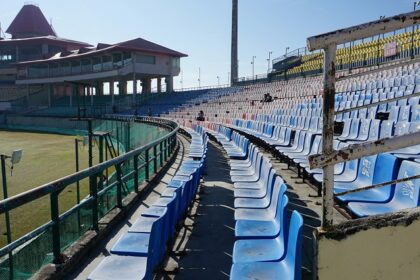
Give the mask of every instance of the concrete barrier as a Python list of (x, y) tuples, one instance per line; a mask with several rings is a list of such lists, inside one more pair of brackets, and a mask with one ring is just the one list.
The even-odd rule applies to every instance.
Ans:
[(419, 240), (420, 224), (420, 208), (417, 208), (386, 215), (374, 216), (362, 219), (353, 220), (333, 227), (329, 232), (316, 232), (317, 279), (327, 280), (338, 279), (342, 280), (351, 279), (375, 279), (388, 280), (402, 279), (406, 280), (415, 279), (420, 279), (420, 244)]

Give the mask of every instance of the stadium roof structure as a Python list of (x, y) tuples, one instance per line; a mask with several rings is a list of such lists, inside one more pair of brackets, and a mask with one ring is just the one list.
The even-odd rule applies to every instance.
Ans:
[(12, 35), (12, 38), (26, 38), (30, 37), (51, 36), (57, 36), (51, 25), (49, 24), (47, 20), (38, 6), (31, 4), (25, 4), (22, 8), (12, 22), (6, 31), (8, 33)]
[(72, 46), (77, 47), (75, 48), (85, 47), (89, 47), (93, 46), (87, 43), (75, 40), (53, 36), (49, 35), (51, 36), (43, 36), (26, 38), (12, 39), (6, 39), (0, 40), (0, 45), (26, 45), (29, 43), (54, 43), (55, 45)]
[(22, 65), (29, 64), (43, 63), (53, 61), (58, 61), (77, 58), (81, 58), (87, 56), (96, 55), (113, 51), (127, 51), (142, 52), (146, 53), (167, 55), (175, 57), (187, 57), (188, 55), (165, 47), (141, 38), (138, 38), (114, 44), (98, 43), (96, 47), (89, 48), (85, 46), (73, 51), (61, 52), (56, 54), (48, 59), (21, 62), (16, 64)]

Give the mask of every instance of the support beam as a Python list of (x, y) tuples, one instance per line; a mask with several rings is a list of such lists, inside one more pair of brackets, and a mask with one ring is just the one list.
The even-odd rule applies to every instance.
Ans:
[(396, 150), (415, 145), (420, 145), (420, 131), (418, 132), (412, 133), (405, 135), (399, 136), (395, 136), (391, 138), (386, 138), (370, 142), (359, 144), (351, 145), (343, 149), (336, 151), (334, 151), (330, 154), (321, 154), (309, 156), (309, 163), (311, 169), (318, 168), (328, 165), (332, 166), (339, 163), (349, 161), (363, 157), (373, 155), (380, 153), (384, 153)]
[(160, 77), (158, 77), (157, 80), (157, 92), (160, 93), (162, 92), (162, 81)]
[(96, 96), (103, 96), (103, 95), (104, 89), (103, 91), (104, 86), (103, 82), (99, 81), (98, 80), (95, 84), (95, 90)]
[(173, 92), (173, 76), (168, 76), (165, 78), (166, 84), (166, 92), (168, 93)]
[(111, 104), (113, 107), (115, 102), (114, 95), (114, 82), (112, 79), (109, 83), (109, 87), (111, 98)]
[(133, 73), (133, 97), (135, 101), (135, 99), (138, 91), (137, 86), (137, 82), (136, 73)]
[(141, 81), (142, 90), (142, 94), (148, 93), (147, 92), (147, 83), (145, 78), (143, 78), (139, 81)]
[[(331, 45), (324, 49), (324, 73), (323, 96), (323, 118), (324, 124), (322, 134), (323, 139), (322, 148), (324, 154), (329, 155), (333, 153), (334, 111), (335, 81), (335, 73), (336, 45)], [(328, 229), (332, 227), (333, 223), (333, 211), (334, 201), (333, 197), (334, 175), (334, 165), (328, 165), (323, 167), (322, 197), (323, 201), (322, 223), (321, 225), (323, 229)]]
[[(75, 85), (71, 85), (70, 88), (71, 90), (70, 91), (69, 100), (70, 98), (69, 107), (72, 107), (73, 105), (73, 95), (76, 94), (77, 94), (77, 98), (78, 98), (79, 92), (79, 88)], [(64, 91), (66, 95), (67, 93), (67, 88), (68, 87), (64, 86)]]
[(48, 107), (51, 107), (52, 105), (52, 100), (54, 93), (54, 91), (53, 84), (49, 84), (47, 85), (48, 89)]
[(119, 90), (119, 95), (126, 95), (127, 93), (127, 81), (123, 79), (121, 79), (118, 84)]
[(94, 87), (90, 86), (88, 88), (88, 93), (90, 97), (90, 105), (92, 106), (94, 105), (93, 92), (93, 88)]

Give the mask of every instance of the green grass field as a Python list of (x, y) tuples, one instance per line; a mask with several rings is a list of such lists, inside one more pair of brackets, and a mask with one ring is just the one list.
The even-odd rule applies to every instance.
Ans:
[[(7, 168), (8, 193), (9, 197), (26, 191), (75, 172), (75, 159), (74, 142), (75, 136), (69, 136), (26, 132), (0, 131), (0, 153), (10, 154), (14, 149), (23, 149), (23, 154), (21, 162), (14, 167), (12, 175), (9, 168)], [(12, 237), (14, 240), (50, 220), (50, 204), (49, 195), (39, 199), (10, 212)], [(60, 195), (59, 200), (60, 212), (63, 212), (75, 205), (76, 201), (76, 185), (67, 187)], [(0, 246), (6, 245), (5, 219), (4, 215), (0, 215)], [(88, 153), (87, 148), (79, 148), (80, 162), (80, 168), (83, 169), (88, 166)], [(85, 197), (88, 193), (88, 180), (81, 181), (81, 198)], [(94, 149), (94, 163), (97, 163), (98, 159), (96, 149)], [(1, 189), (1, 199), (3, 199), (3, 190)]]

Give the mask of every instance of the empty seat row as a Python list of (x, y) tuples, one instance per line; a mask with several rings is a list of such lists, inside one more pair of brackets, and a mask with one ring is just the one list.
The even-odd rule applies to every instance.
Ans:
[[(420, 149), (417, 145), (408, 148), (402, 149), (386, 154), (381, 154), (363, 158), (335, 165), (334, 171), (335, 177), (334, 191), (337, 195), (337, 199), (343, 203), (357, 216), (366, 216), (369, 211), (354, 210), (358, 202), (368, 208), (373, 203), (386, 203), (393, 200), (400, 184), (396, 186), (391, 185), (341, 196), (337, 194), (343, 191), (348, 191), (401, 178), (402, 173), (397, 171), (402, 159), (420, 159)], [(282, 137), (264, 135), (261, 131), (270, 124), (249, 125), (249, 121), (235, 120), (236, 128), (240, 129), (247, 133), (257, 137), (275, 148), (282, 158), (287, 160), (297, 166), (299, 171), (303, 168), (317, 183), (322, 183), (322, 169), (309, 169), (308, 155), (318, 154), (322, 152), (322, 138), (319, 132), (313, 132), (309, 130), (292, 130), (286, 127), (282, 127), (284, 131), (289, 130), (288, 137), (285, 132)], [(372, 141), (383, 138), (420, 131), (420, 122), (400, 122), (360, 119), (351, 119), (346, 122), (342, 133), (334, 141), (334, 150), (344, 148), (350, 144), (367, 141)], [(414, 197), (410, 203), (395, 203), (387, 209), (395, 211), (418, 206), (418, 197)], [(378, 212), (379, 207), (373, 207), (370, 213)], [(409, 161), (401, 166), (416, 164)], [(417, 181), (415, 179), (411, 184), (415, 186)], [(280, 131), (276, 126), (273, 131)], [(290, 136), (293, 131), (294, 137)], [(383, 206), (382, 211), (385, 211)]]
[(101, 262), (89, 276), (88, 279), (102, 280), (107, 279), (113, 280), (118, 279), (153, 279), (154, 270), (164, 259), (167, 249), (167, 245), (175, 236), (178, 222), (183, 218), (196, 195), (206, 160), (207, 144), (207, 137), (202, 127), (197, 126), (184, 129), (191, 134), (190, 158), (183, 160), (178, 170), (158, 199), (148, 208), (144, 211), (141, 215), (130, 227), (127, 233), (122, 235), (110, 250), (110, 255), (104, 258)]
[[(236, 241), (233, 250), (233, 263), (230, 274), (230, 279), (301, 279), (301, 244), (303, 220), (300, 214), (294, 211), (289, 222), (286, 208), (288, 204), (288, 198), (286, 194), (287, 187), (282, 178), (278, 176), (268, 159), (251, 143), (248, 147), (247, 155), (240, 159), (231, 157), (229, 163), (231, 169), (230, 173), (231, 179), (234, 184), (235, 230)], [(225, 148), (230, 134), (230, 129), (222, 126), (214, 125), (212, 129), (216, 139), (221, 139), (221, 143)]]

